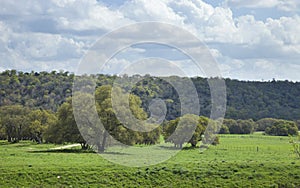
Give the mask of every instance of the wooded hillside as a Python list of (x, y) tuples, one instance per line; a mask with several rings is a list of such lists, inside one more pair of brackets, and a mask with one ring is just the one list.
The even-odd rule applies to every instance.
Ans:
[[(226, 118), (237, 119), (252, 119), (256, 120), (267, 117), (274, 118), (292, 120), (296, 120), (300, 119), (300, 82), (279, 81), (259, 82), (242, 81), (226, 79), (227, 93), (227, 107)], [(37, 108), (56, 111), (61, 104), (66, 101), (66, 98), (72, 95), (72, 88), (74, 75), (67, 72), (29, 72), (31, 73), (18, 72), (15, 70), (8, 70), (0, 73), (0, 106), (19, 104), (33, 109)], [(145, 111), (149, 111), (147, 107), (152, 99), (157, 98), (163, 99), (167, 105), (167, 120), (175, 119), (180, 116), (180, 103), (178, 95), (174, 88), (162, 78), (154, 77), (147, 75), (143, 77), (135, 75), (142, 78), (131, 91), (140, 97)], [(197, 90), (201, 106), (200, 115), (209, 116), (210, 112), (210, 89), (206, 78), (191, 78)], [(111, 85), (118, 76), (112, 76), (99, 74), (94, 76), (97, 81), (98, 86), (110, 84)], [(183, 78), (173, 76), (168, 78), (179, 84)]]

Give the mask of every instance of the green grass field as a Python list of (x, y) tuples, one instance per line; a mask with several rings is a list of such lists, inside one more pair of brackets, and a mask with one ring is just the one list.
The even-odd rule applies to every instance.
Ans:
[(274, 137), (255, 134), (251, 135), (220, 135), (220, 145), (213, 146), (201, 153), (198, 149), (185, 149), (169, 160), (154, 166), (144, 167), (126, 167), (112, 163), (107, 161), (97, 154), (90, 152), (81, 152), (75, 149), (53, 150), (48, 149), (56, 147), (58, 145), (44, 144), (39, 145), (29, 142), (23, 142), (16, 144), (9, 144), (4, 141), (0, 141), (0, 187), (141, 187), (256, 187), (300, 187), (300, 161), (292, 152), (288, 137)]

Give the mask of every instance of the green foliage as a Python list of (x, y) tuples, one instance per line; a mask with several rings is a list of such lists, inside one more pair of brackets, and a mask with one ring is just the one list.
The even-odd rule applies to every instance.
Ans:
[(291, 136), (290, 141), (290, 142), (293, 148), (293, 154), (294, 152), (296, 156), (300, 159), (300, 135), (299, 137), (298, 135), (297, 140), (294, 140)]
[[(113, 137), (117, 140), (124, 144), (130, 145), (139, 144), (154, 144), (158, 142), (160, 137), (161, 132), (159, 126), (144, 122), (147, 118), (147, 114), (141, 106), (142, 102), (138, 96), (131, 94), (127, 95), (121, 88), (114, 87), (113, 93), (111, 85), (105, 85), (97, 88), (95, 96), (98, 107), (98, 113), (103, 124), (106, 130)], [(101, 152), (103, 152), (105, 146), (99, 146)], [(145, 131), (139, 131), (133, 128), (139, 128), (139, 130), (147, 130)]]
[(36, 142), (41, 143), (44, 141), (43, 137), (47, 129), (57, 123), (57, 119), (54, 113), (50, 111), (40, 110), (34, 110), (30, 112), (28, 116), (30, 123), (28, 128), (28, 132), (29, 132), (31, 138), (33, 138)]
[(256, 124), (252, 119), (248, 120), (244, 120), (224, 119), (223, 124), (224, 126), (228, 127), (230, 134), (251, 134), (255, 130)]
[[(300, 98), (299, 94), (300, 88), (300, 83), (296, 82), (281, 81), (263, 82), (249, 82), (226, 79), (227, 93), (227, 104), (226, 119), (252, 119), (256, 120), (264, 118), (272, 118), (294, 120), (300, 119)], [(22, 105), (31, 108), (40, 108), (53, 111), (57, 111), (58, 107), (72, 94), (72, 86), (74, 79), (74, 75), (67, 72), (32, 72), (28, 73), (18, 72), (14, 70), (9, 70), (0, 73), (0, 106), (9, 105)], [(142, 80), (131, 89), (132, 94), (136, 95), (141, 99), (143, 109), (149, 114), (149, 104), (153, 98), (160, 98), (166, 102), (167, 112), (166, 119), (170, 120), (178, 118), (181, 115), (180, 100), (177, 92), (170, 83), (159, 77), (143, 76), (134, 75)], [(206, 78), (195, 77), (191, 79), (198, 93), (201, 109), (200, 115), (209, 117), (211, 110), (211, 104), (210, 89)], [(118, 77), (100, 74), (92, 76), (98, 86), (107, 85), (112, 85), (114, 80)], [(172, 83), (178, 83), (178, 87), (183, 89), (184, 92), (191, 92), (185, 89), (184, 78), (173, 76), (166, 78)], [(123, 76), (122, 79), (126, 79), (130, 81), (134, 77)]]
[(10, 106), (3, 106), (0, 108), (1, 124), (2, 127), (5, 131), (7, 138), (8, 142), (19, 142), (26, 134), (25, 132), (28, 127), (29, 121), (27, 115), (29, 111), (30, 110), (19, 105), (12, 105)]
[(264, 131), (267, 129), (265, 128), (272, 127), (278, 120), (279, 119), (269, 118), (265, 118), (261, 119), (256, 122), (257, 124), (257, 129), (255, 130), (260, 131)]
[(242, 130), (240, 134), (249, 134), (253, 133), (256, 125), (254, 121), (251, 119), (249, 120), (237, 120), (237, 124), (241, 127), (241, 131)]
[[(89, 94), (82, 92), (75, 93), (73, 97), (73, 103), (71, 103), (71, 98), (60, 107), (58, 111), (58, 126), (50, 127), (48, 137), (50, 142), (58, 143), (67, 142), (78, 142), (83, 143), (85, 139), (88, 144), (94, 146), (101, 154), (108, 146), (118, 144), (118, 142), (113, 142), (114, 139), (126, 145), (143, 144), (154, 144), (159, 141), (161, 132), (159, 125), (155, 125), (145, 122), (147, 115), (141, 107), (141, 100), (136, 95), (126, 95), (124, 91), (117, 87), (116, 87), (112, 93), (112, 86), (108, 85), (104, 85), (97, 88), (95, 93), (95, 97), (97, 114), (93, 113), (94, 98)], [(140, 132), (133, 129), (131, 129), (134, 127), (145, 128), (153, 131)], [(75, 120), (73, 113), (73, 109), (80, 116)], [(57, 132), (61, 135), (53, 135)], [(111, 96), (115, 96), (114, 100)], [(112, 102), (112, 101), (114, 101), (114, 107)], [(100, 118), (101, 122), (97, 120)], [(75, 104), (74, 108), (71, 107)], [(130, 101), (127, 104), (126, 101)]]
[(60, 106), (57, 113), (57, 121), (49, 126), (48, 126), (46, 131), (45, 134), (45, 138), (46, 142), (59, 144), (71, 142), (74, 143), (81, 143), (84, 147), (86, 142), (82, 137), (78, 129), (73, 113), (72, 102), (72, 98), (68, 98), (67, 101)]
[(46, 72), (39, 72), (41, 73), (34, 72), (28, 73), (18, 72), (14, 70), (8, 70), (0, 73), (0, 106), (9, 105), (20, 105), (25, 106), (29, 108), (40, 108), (55, 111), (57, 110), (58, 106), (64, 102), (68, 96), (71, 96), (72, 85), (73, 81), (74, 75), (67, 72), (58, 72), (58, 73), (54, 71), (50, 73)]
[[(183, 116), (174, 120), (172, 120), (168, 122), (164, 126), (164, 138), (165, 136), (167, 142), (169, 142), (173, 143), (175, 147), (183, 148), (182, 147), (185, 142), (190, 143), (192, 147), (195, 147), (197, 144), (202, 138), (202, 136), (208, 124), (209, 119), (205, 117), (200, 117), (195, 115), (189, 114), (187, 114)], [(191, 135), (191, 138), (190, 138), (186, 136)]]
[(32, 110), (27, 108), (20, 105), (11, 105), (9, 106), (2, 106), (0, 109), (0, 115), (1, 119), (0, 126), (0, 136), (2, 139), (6, 139), (10, 142), (18, 142), (21, 140), (34, 140), (39, 143), (43, 143), (43, 137), (45, 132), (48, 127), (56, 123), (56, 117), (51, 111), (39, 110)]
[(229, 128), (225, 125), (222, 125), (220, 130), (219, 134), (230, 134)]
[(275, 136), (279, 136), (298, 135), (298, 128), (295, 122), (291, 121), (281, 120), (277, 120), (272, 127), (270, 127), (266, 128), (266, 134), (267, 134)]

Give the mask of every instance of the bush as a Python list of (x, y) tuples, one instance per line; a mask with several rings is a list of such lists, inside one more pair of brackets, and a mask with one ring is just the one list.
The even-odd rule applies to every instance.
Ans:
[(280, 121), (275, 122), (273, 126), (271, 127), (266, 128), (265, 133), (269, 135), (278, 136), (298, 135), (298, 128), (295, 122), (291, 121), (280, 120)]
[(220, 128), (219, 134), (229, 134), (230, 132), (229, 133), (229, 129), (226, 125), (222, 125), (221, 130)]

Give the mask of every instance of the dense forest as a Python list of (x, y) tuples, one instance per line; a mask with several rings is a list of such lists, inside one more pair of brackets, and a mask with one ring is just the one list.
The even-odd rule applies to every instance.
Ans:
[[(300, 82), (278, 81), (259, 82), (255, 81), (242, 81), (225, 79), (227, 90), (227, 105), (226, 118), (231, 119), (249, 119), (258, 120), (264, 118), (273, 118), (291, 120), (296, 120), (300, 119)], [(33, 109), (39, 109), (50, 110), (56, 112), (58, 108), (66, 99), (72, 95), (72, 88), (75, 75), (67, 72), (34, 72), (26, 73), (13, 70), (8, 70), (0, 73), (0, 106), (15, 105), (21, 105)], [(142, 106), (146, 112), (149, 112), (148, 106), (152, 99), (157, 98), (164, 100), (167, 106), (167, 111), (166, 120), (172, 120), (178, 118), (181, 114), (178, 94), (172, 86), (162, 78), (149, 76), (150, 75), (142, 76), (136, 75), (132, 77), (139, 77), (140, 81), (131, 89), (132, 94), (139, 96), (142, 101)], [(201, 107), (200, 111), (200, 115), (209, 117), (211, 106), (210, 89), (206, 78), (195, 77), (191, 79), (194, 84), (198, 94)], [(100, 74), (92, 76), (96, 79), (97, 86), (108, 85), (112, 85), (117, 76), (104, 75)], [(174, 76), (167, 78), (179, 84), (184, 78)], [(125, 75), (126, 79), (131, 79)]]

